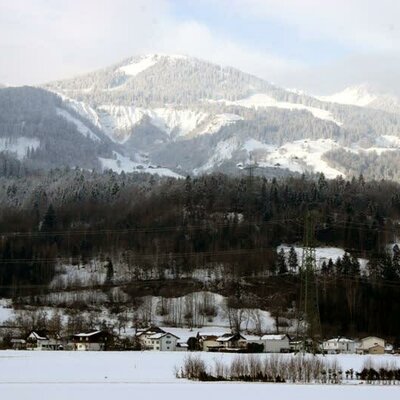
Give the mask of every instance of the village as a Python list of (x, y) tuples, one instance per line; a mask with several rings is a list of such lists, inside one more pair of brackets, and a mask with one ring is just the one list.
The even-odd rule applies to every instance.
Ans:
[[(400, 354), (400, 348), (394, 346), (383, 339), (375, 336), (369, 336), (359, 339), (352, 339), (344, 337), (337, 337), (315, 342), (317, 347), (312, 347), (310, 339), (298, 338), (293, 338), (286, 334), (266, 334), (261, 336), (247, 335), (231, 332), (192, 330), (188, 331), (181, 328), (162, 328), (155, 326), (145, 328), (137, 328), (132, 335), (123, 337), (114, 334), (106, 330), (98, 330), (78, 333), (68, 337), (63, 337), (56, 333), (46, 330), (31, 331), (26, 337), (1, 337), (4, 349), (42, 351), (149, 351), (159, 352), (190, 351), (240, 353), (287, 353), (310, 352), (321, 354), (352, 354), (367, 355)], [(186, 338), (179, 338), (176, 331), (181, 331)]]

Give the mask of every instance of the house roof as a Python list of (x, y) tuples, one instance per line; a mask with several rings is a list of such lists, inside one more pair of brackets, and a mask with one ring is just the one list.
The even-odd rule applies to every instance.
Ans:
[(263, 335), (261, 338), (261, 340), (284, 340), (287, 336), (287, 338), (289, 337), (285, 334), (274, 334), (276, 335), (266, 334), (268, 335)]
[(163, 329), (153, 326), (155, 327), (151, 327), (142, 329), (137, 329), (136, 334), (137, 338), (138, 337), (144, 334), (152, 335), (153, 334), (157, 334), (166, 333)]
[(173, 334), (168, 332), (163, 332), (165, 333), (156, 333), (148, 337), (148, 339), (159, 339), (163, 337), (168, 335), (173, 336), (178, 339), (179, 339), (179, 337)]
[(339, 338), (334, 338), (327, 340), (326, 341), (326, 342), (331, 343), (336, 343), (334, 342), (341, 343), (355, 343), (355, 341), (354, 340), (342, 337), (337, 337)]
[(385, 339), (374, 336), (367, 336), (369, 337), (362, 338), (361, 341), (364, 341), (370, 339), (376, 339), (380, 341), (385, 341), (383, 340)]
[(73, 336), (78, 337), (88, 337), (93, 336), (102, 332), (103, 331), (97, 330), (99, 331), (94, 331), (87, 333), (82, 333), (76, 334)]
[(239, 340), (241, 339), (246, 340), (242, 335), (238, 334), (227, 333), (220, 336), (216, 339), (216, 341), (221, 342), (227, 342), (233, 340)]
[(215, 332), (198, 332), (197, 335), (197, 337), (199, 337), (203, 339), (215, 339), (222, 336), (227, 334), (230, 335), (232, 334), (230, 333), (228, 333), (221, 335), (220, 331), (219, 333)]
[(32, 338), (38, 340), (48, 340), (47, 332), (45, 331), (32, 331), (28, 336), (28, 338)]

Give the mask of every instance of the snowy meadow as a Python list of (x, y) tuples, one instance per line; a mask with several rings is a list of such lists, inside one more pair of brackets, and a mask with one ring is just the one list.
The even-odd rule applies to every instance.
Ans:
[[(341, 396), (354, 399), (375, 399), (380, 396), (386, 399), (398, 399), (400, 387), (396, 385), (372, 385), (355, 382), (348, 384), (334, 385), (270, 383), (237, 383), (233, 382), (205, 383), (176, 378), (176, 373), (183, 364), (188, 354), (184, 352), (47, 352), (21, 351), (1, 351), (0, 356), (0, 390), (1, 398), (8, 399), (40, 400), (87, 399), (129, 398), (145, 395), (152, 399), (158, 396), (168, 399), (186, 399), (223, 398), (238, 399), (271, 396), (279, 396), (284, 399), (310, 399), (324, 397), (325, 400), (335, 399)], [(370, 357), (354, 355), (324, 356), (323, 358), (331, 363), (335, 361), (341, 366), (343, 371), (349, 369), (360, 370)], [(238, 355), (214, 353), (198, 353), (199, 357), (211, 366), (216, 362), (228, 365)], [(373, 357), (373, 361), (378, 365), (400, 365), (400, 357), (386, 355)], [(298, 356), (284, 355), (288, 358)], [(259, 357), (269, 357), (264, 354)]]

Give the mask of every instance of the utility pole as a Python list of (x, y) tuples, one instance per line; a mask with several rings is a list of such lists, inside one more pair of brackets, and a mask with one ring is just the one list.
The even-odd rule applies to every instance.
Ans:
[(249, 163), (242, 168), (247, 172), (248, 176), (248, 185), (247, 189), (248, 197), (247, 212), (248, 210), (249, 233), (250, 237), (252, 234), (255, 222), (255, 202), (254, 197), (255, 195), (253, 187), (254, 179), (254, 170), (260, 167), (253, 160), (252, 152), (251, 154), (250, 152)]
[(303, 340), (303, 351), (309, 350), (315, 354), (318, 349), (318, 341), (321, 337), (321, 327), (319, 310), (317, 281), (315, 273), (316, 269), (316, 261), (315, 240), (314, 236), (315, 230), (315, 222), (311, 213), (307, 212), (304, 225), (303, 251), (302, 256), (302, 262), (300, 274), (301, 280), (300, 312), (302, 313), (302, 319), (306, 325)]

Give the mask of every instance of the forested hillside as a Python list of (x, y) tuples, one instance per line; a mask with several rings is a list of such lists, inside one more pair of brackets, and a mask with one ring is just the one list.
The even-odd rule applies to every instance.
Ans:
[[(0, 178), (0, 295), (13, 297), (16, 303), (52, 304), (46, 295), (55, 290), (54, 284), (60, 265), (88, 266), (94, 259), (99, 266), (98, 273), (105, 277), (90, 288), (107, 292), (118, 286), (128, 297), (133, 305), (143, 295), (177, 297), (199, 290), (213, 291), (228, 297), (231, 308), (255, 307), (271, 311), (276, 318), (293, 315), (300, 296), (299, 257), (284, 257), (276, 248), (283, 243), (302, 246), (305, 213), (311, 210), (316, 222), (315, 234), (317, 246), (336, 246), (348, 252), (339, 260), (318, 260), (318, 274), (321, 317), (325, 333), (355, 334), (372, 333), (390, 336), (399, 331), (398, 314), (400, 310), (396, 300), (400, 292), (400, 251), (394, 244), (399, 234), (400, 186), (389, 181), (365, 182), (362, 176), (352, 180), (298, 177), (278, 180), (244, 176), (235, 178), (220, 174), (186, 179), (157, 178), (146, 174), (117, 174), (110, 171), (101, 174), (77, 170), (55, 170), (45, 175), (15, 179)], [(83, 282), (69, 283), (69, 290), (88, 289)], [(369, 260), (365, 265), (360, 265), (359, 259)], [(216, 271), (222, 274), (222, 279), (217, 277)]]

